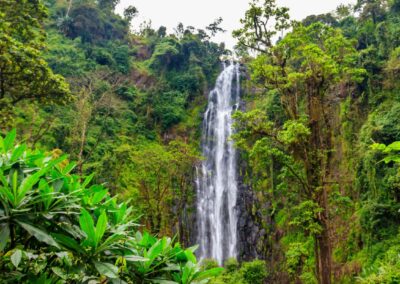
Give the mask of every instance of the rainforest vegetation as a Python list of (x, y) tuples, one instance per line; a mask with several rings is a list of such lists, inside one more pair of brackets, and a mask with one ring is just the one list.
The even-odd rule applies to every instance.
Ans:
[[(278, 6), (275, 0), (251, 0), (233, 36), (238, 41), (234, 51), (227, 50), (224, 45), (213, 42), (213, 35), (223, 31), (220, 17), (202, 29), (178, 24), (172, 33), (162, 26), (154, 28), (149, 21), (135, 27), (131, 22), (140, 12), (133, 6), (127, 7), (121, 15), (115, 12), (119, 0), (0, 0), (0, 283), (210, 283), (214, 284), (311, 283), (400, 283), (400, 0), (356, 0), (354, 5), (341, 5), (329, 14), (311, 15), (301, 21), (291, 20), (287, 8)], [(208, 96), (226, 58), (233, 58), (241, 64), (241, 107), (235, 114), (235, 133), (232, 138), (239, 152), (238, 165), (242, 195), (237, 201), (248, 222), (237, 224), (242, 240), (237, 259), (227, 259), (222, 269), (213, 259), (197, 260), (195, 231), (196, 167), (203, 158), (201, 152), (201, 127)], [(253, 233), (258, 234), (254, 241), (248, 241)]]

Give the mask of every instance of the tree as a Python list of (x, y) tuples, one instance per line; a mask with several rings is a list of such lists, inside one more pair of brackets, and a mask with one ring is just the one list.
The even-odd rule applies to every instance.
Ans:
[(54, 74), (42, 56), (42, 50), (46, 48), (44, 42), (45, 34), (42, 28), (42, 24), (47, 16), (45, 6), (39, 1), (32, 1), (24, 0), (20, 1), (2, 0), (0, 10), (0, 56), (0, 109), (3, 114), (3, 119), (7, 119), (7, 115), (18, 102), (26, 100), (38, 101), (42, 103), (61, 103), (70, 100), (70, 93), (69, 88), (63, 77)]
[[(177, 217), (185, 214), (187, 205), (190, 202), (193, 176), (193, 165), (197, 162), (199, 158), (196, 152), (188, 145), (179, 141), (172, 141), (166, 146), (161, 145), (153, 142), (137, 141), (136, 146), (123, 145), (116, 150), (118, 157), (123, 157), (124, 161), (119, 163), (118, 171), (123, 173), (124, 177), (121, 179), (125, 191), (124, 194), (132, 198), (139, 207), (144, 217), (144, 221), (148, 229), (155, 233), (167, 234), (172, 232), (168, 231), (169, 228), (176, 230), (181, 240), (188, 241), (183, 228), (182, 219)], [(169, 222), (170, 226), (166, 226)]]
[(154, 100), (153, 104), (154, 110), (154, 116), (156, 120), (160, 122), (164, 130), (165, 130), (178, 123), (183, 119), (184, 115), (185, 106), (187, 95), (182, 93), (178, 91), (173, 91), (169, 92), (165, 92), (158, 94)]
[(175, 35), (179, 38), (177, 39), (181, 39), (183, 36), (185, 32), (185, 28), (183, 24), (184, 23), (179, 22), (181, 23), (178, 23), (177, 27), (175, 28), (174, 29)]
[(218, 33), (221, 32), (223, 33), (227, 31), (220, 27), (220, 26), (223, 20), (222, 17), (220, 17), (217, 19), (212, 23), (207, 26), (206, 29), (211, 32), (211, 35), (214, 36)]
[(382, 19), (382, 17), (384, 13), (387, 8), (388, 1), (386, 0), (358, 0), (355, 6), (355, 10), (360, 12), (360, 18), (362, 19), (366, 19), (371, 18), (373, 23), (375, 24)]
[(158, 30), (157, 29), (157, 34), (160, 38), (164, 38), (167, 34), (167, 28), (164, 26), (160, 26)]
[(98, 4), (101, 9), (104, 9), (110, 11), (114, 11), (115, 7), (119, 4), (120, 0), (98, 0)]
[(137, 16), (139, 12), (136, 7), (135, 7), (131, 5), (126, 8), (125, 8), (124, 12), (124, 16), (127, 21), (130, 22)]
[(329, 25), (333, 27), (337, 27), (338, 26), (338, 22), (336, 18), (330, 13), (326, 13), (328, 14), (315, 15), (311, 15), (306, 17), (302, 22), (303, 25), (308, 26), (314, 23), (319, 22)]
[[(238, 45), (242, 45), (246, 47), (260, 52), (265, 53), (273, 46), (274, 37), (280, 32), (282, 37), (284, 31), (290, 27), (288, 8), (284, 7), (277, 7), (275, 0), (252, 0), (250, 4), (250, 9), (246, 10), (245, 18), (240, 20), (242, 28), (234, 31), (233, 36), (238, 39)], [(271, 25), (275, 27), (271, 30)]]
[[(291, 224), (298, 227), (306, 234), (313, 236), (315, 244), (316, 274), (319, 283), (331, 283), (332, 255), (329, 226), (329, 197), (331, 185), (333, 176), (331, 166), (333, 157), (332, 152), (334, 145), (333, 139), (335, 128), (332, 122), (337, 114), (335, 107), (337, 101), (351, 94), (355, 85), (364, 80), (365, 70), (357, 67), (357, 54), (353, 42), (346, 39), (339, 31), (320, 23), (315, 23), (307, 27), (297, 24), (293, 24), (293, 30), (273, 47), (270, 39), (276, 32), (258, 28), (252, 29), (249, 21), (247, 28), (238, 33), (241, 41), (251, 48), (265, 53), (256, 58), (251, 64), (252, 81), (265, 88), (267, 94), (276, 94), (279, 98), (287, 120), (281, 125), (262, 120), (262, 116), (244, 117), (244, 129), (250, 132), (261, 134), (254, 144), (259, 150), (266, 151), (275, 157), (291, 175), (296, 186), (290, 187), (298, 198), (296, 207), (301, 214), (292, 220)], [(262, 8), (252, 5), (246, 13), (247, 19), (258, 25), (257, 17), (264, 12)], [(269, 9), (268, 18), (281, 16), (282, 10), (278, 8)], [(260, 120), (265, 124), (259, 127)], [(248, 119), (252, 120), (247, 124)]]
[(341, 4), (336, 8), (335, 15), (341, 20), (346, 18), (352, 15), (352, 5), (347, 5)]

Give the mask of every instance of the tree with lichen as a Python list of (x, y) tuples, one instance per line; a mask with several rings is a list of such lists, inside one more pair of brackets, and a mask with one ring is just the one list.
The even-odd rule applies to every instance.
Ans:
[[(307, 27), (297, 23), (292, 25), (292, 31), (276, 44), (272, 46), (272, 38), (277, 31), (263, 30), (268, 19), (281, 17), (283, 9), (275, 7), (274, 1), (265, 1), (263, 8), (252, 4), (250, 10), (246, 12), (246, 18), (242, 20), (243, 28), (235, 32), (243, 44), (262, 53), (249, 65), (253, 82), (268, 94), (276, 94), (279, 98), (281, 107), (285, 114), (285, 121), (280, 124), (269, 122), (266, 116), (239, 116), (238, 127), (245, 136), (254, 138), (251, 133), (255, 134), (256, 138), (251, 145), (251, 150), (259, 150), (263, 144), (264, 150), (270, 148), (269, 155), (275, 156), (290, 174), (297, 185), (290, 187), (298, 198), (293, 210), (297, 208), (299, 212), (310, 212), (306, 214), (298, 214), (290, 224), (299, 228), (306, 234), (313, 236), (315, 244), (315, 275), (320, 283), (331, 283), (332, 265), (332, 250), (329, 227), (331, 185), (338, 182), (333, 179), (332, 166), (335, 126), (333, 122), (337, 114), (337, 103), (352, 93), (356, 84), (362, 82), (366, 72), (357, 66), (358, 55), (354, 42), (346, 39), (340, 31), (320, 23), (315, 23)], [(264, 15), (265, 21), (260, 21), (260, 15)]]

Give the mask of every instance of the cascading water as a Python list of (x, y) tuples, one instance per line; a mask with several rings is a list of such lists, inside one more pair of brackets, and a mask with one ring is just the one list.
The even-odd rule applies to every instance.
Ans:
[(236, 207), (238, 186), (237, 180), (236, 152), (230, 137), (233, 133), (232, 126), (232, 113), (238, 108), (240, 96), (240, 75), (239, 64), (231, 62), (230, 64), (224, 64), (223, 70), (217, 79), (215, 88), (209, 93), (208, 107), (204, 115), (202, 148), (204, 159), (199, 170), (197, 168), (197, 209), (199, 257), (216, 259), (221, 264), (229, 257), (237, 257), (237, 216)]

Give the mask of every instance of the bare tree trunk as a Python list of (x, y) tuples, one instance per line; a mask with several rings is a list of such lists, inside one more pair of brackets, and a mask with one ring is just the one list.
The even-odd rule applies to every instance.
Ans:
[(73, 0), (70, 0), (68, 4), (68, 9), (67, 10), (66, 17), (68, 17), (71, 9)]

